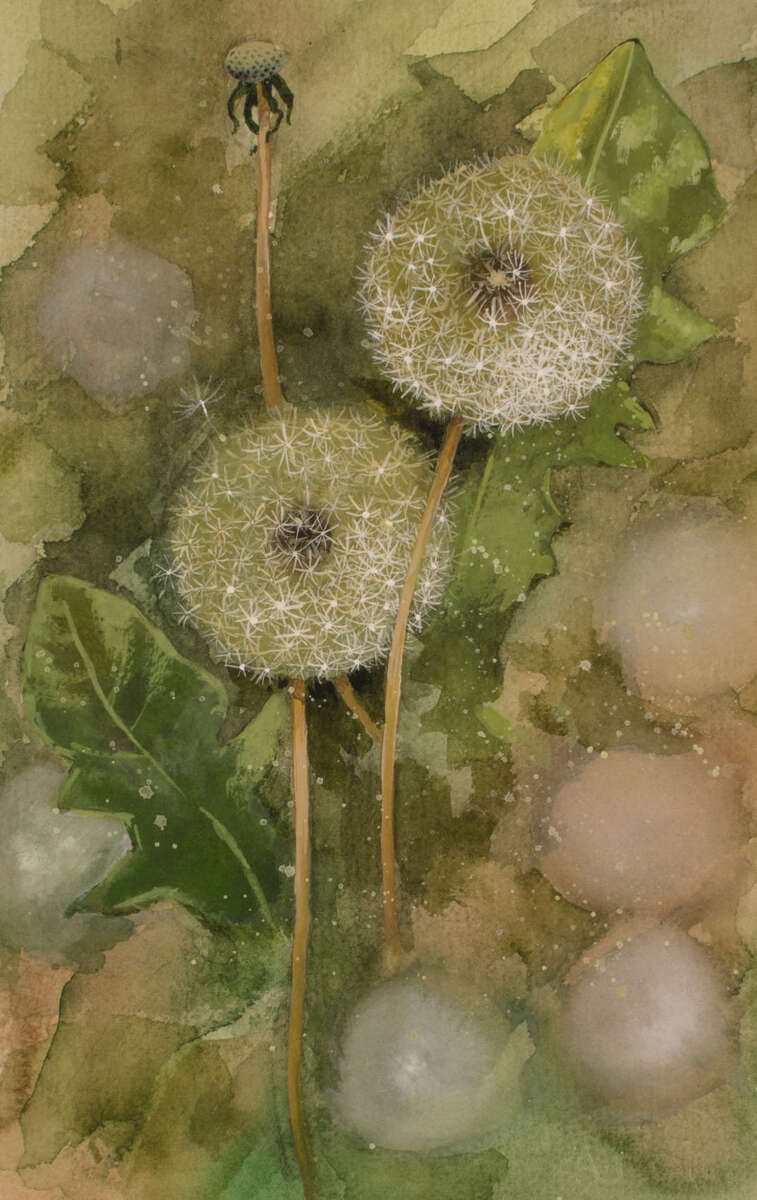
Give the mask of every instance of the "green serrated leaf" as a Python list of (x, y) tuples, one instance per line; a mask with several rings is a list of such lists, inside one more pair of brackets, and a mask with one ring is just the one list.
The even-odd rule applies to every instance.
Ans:
[(706, 143), (693, 124), (656, 80), (643, 47), (636, 40), (620, 44), (553, 109), (532, 152), (541, 156), (557, 156), (578, 170), (586, 183), (605, 195), (635, 241), (651, 274), (661, 275), (675, 259), (707, 237), (721, 219), (725, 205), (716, 188)]
[(463, 608), (507, 610), (539, 575), (551, 573), (552, 559), (549, 544), (562, 519), (550, 496), (551, 471), (562, 467), (594, 464), (634, 466), (643, 460), (617, 433), (619, 427), (643, 430), (652, 428), (651, 416), (639, 405), (624, 382), (616, 382), (596, 395), (586, 416), (583, 420), (555, 422), (542, 428), (524, 430), (515, 435), (495, 438), (487, 460), (472, 470), (458, 496), (458, 526), (461, 531), (456, 548), (456, 569), (448, 590), (451, 602)]
[(670, 295), (656, 284), (650, 290), (646, 303), (646, 308), (634, 346), (633, 354), (636, 361), (661, 364), (676, 362), (690, 353), (701, 344), (718, 333), (718, 327), (682, 302)]
[(642, 259), (647, 286), (647, 308), (634, 351), (635, 361), (668, 363), (679, 360), (718, 331), (713, 325), (662, 290), (662, 278), (673, 262), (713, 233), (725, 210), (725, 203), (717, 191), (707, 145), (691, 121), (658, 83), (642, 45), (635, 40), (620, 44), (550, 112), (532, 153), (562, 161), (575, 168), (588, 186), (605, 196), (634, 240)]
[(134, 740), (181, 781), (190, 781), (185, 747), (195, 745), (211, 751), (215, 746), (228, 703), (225, 691), (216, 679), (179, 655), (163, 634), (152, 625), (130, 603), (80, 581), (62, 576), (50, 576), (41, 585), (26, 648), (24, 672), (28, 713), (50, 743), (64, 755), (133, 748)]
[[(486, 733), (501, 737), (501, 730), (492, 730), (482, 716), (482, 704), (494, 697), (502, 679), (498, 654), (512, 606), (523, 601), (535, 580), (554, 572), (551, 541), (563, 520), (550, 495), (551, 475), (558, 468), (583, 465), (639, 466), (644, 460), (617, 432), (622, 428), (644, 431), (654, 427), (650, 415), (638, 404), (626, 383), (618, 380), (595, 395), (587, 415), (582, 420), (556, 422), (503, 437), (493, 437), (488, 457), (471, 466), (457, 495), (456, 518), (458, 529), (454, 573), (448, 586), (444, 607), (429, 626), (423, 640), (424, 649), (409, 671), (412, 678), (439, 688), (439, 702), (425, 723), (447, 730), (452, 741), (451, 762), (487, 755)], [(455, 680), (454, 690), (448, 687), (450, 677)]]
[(279, 692), (271, 696), (254, 721), (249, 723), (227, 746), (228, 752), (234, 756), (235, 767), (226, 786), (229, 794), (241, 802), (246, 802), (250, 787), (258, 787), (276, 759), (281, 740), (281, 732), (287, 725), (289, 717), (289, 702), (286, 692)]
[(287, 716), (286, 698), (275, 694), (235, 740), (222, 747), (217, 740), (226, 707), (226, 695), (219, 681), (177, 654), (166, 638), (128, 602), (75, 579), (51, 576), (41, 586), (24, 650), (23, 687), (27, 711), (48, 742), (74, 765), (57, 798), (60, 807), (113, 814), (127, 822), (135, 848), (80, 905), (115, 911), (139, 906), (168, 894), (210, 915), (246, 921), (257, 910), (270, 922), (269, 899), (275, 894), (278, 877), (274, 861), (275, 832), (255, 790), (275, 758)]

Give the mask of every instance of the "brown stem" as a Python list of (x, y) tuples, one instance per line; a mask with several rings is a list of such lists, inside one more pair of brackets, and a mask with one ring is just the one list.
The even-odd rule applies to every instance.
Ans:
[(292, 738), (292, 790), (294, 805), (295, 845), (295, 916), (292, 953), (291, 986), (287, 1064), (287, 1080), (290, 1123), (306, 1200), (315, 1200), (314, 1163), (303, 1108), (301, 1080), (306, 988), (306, 971), (310, 924), (310, 887), (311, 853), (309, 798), (309, 769), (306, 715), (306, 690), (304, 680), (294, 679), (291, 686)]
[(256, 270), (256, 315), (262, 376), (263, 394), (269, 411), (274, 412), (280, 407), (284, 400), (279, 377), (279, 370), (274, 338), (271, 293), (270, 234), (272, 139), (268, 137), (270, 126), (270, 107), (258, 83), (257, 88), (258, 136), (257, 177)]
[(388, 968), (395, 972), (403, 962), (396, 894), (394, 806), (396, 752), (402, 679), (402, 666), (410, 613), (419, 571), (438, 507), (451, 473), (464, 422), (456, 417), (449, 422), (441, 448), (434, 478), (420, 524), (415, 545), (402, 591), (389, 654), (386, 676), (384, 731), (382, 745), (381, 775), (382, 793), (381, 847), (384, 932)]
[(377, 743), (381, 743), (383, 735), (381, 729), (370, 715), (355, 692), (346, 675), (336, 676), (332, 681), (336, 690), (343, 699), (348, 707), (359, 721), (368, 735)]

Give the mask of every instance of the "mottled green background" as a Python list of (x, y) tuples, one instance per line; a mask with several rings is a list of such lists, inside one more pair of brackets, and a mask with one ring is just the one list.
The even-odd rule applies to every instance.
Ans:
[[(178, 0), (4, 0), (0, 127), (0, 355), (0, 641), (5, 673), (0, 698), (0, 760), (9, 775), (50, 758), (20, 714), (18, 663), (41, 571), (63, 572), (118, 591), (166, 629), (178, 649), (221, 679), (229, 697), (229, 734), (259, 703), (259, 692), (212, 666), (198, 637), (171, 626), (132, 553), (159, 534), (170, 493), (206, 430), (177, 418), (175, 382), (133, 402), (98, 402), (50, 367), (35, 324), (41, 282), (63, 248), (113, 232), (179, 264), (192, 278), (198, 314), (191, 351), (193, 372), (226, 384), (218, 420), (229, 425), (260, 400), (251, 308), (254, 183), (246, 134), (231, 137), (222, 60), (229, 44), (248, 35), (272, 38), (289, 48), (286, 78), (296, 95), (295, 119), (276, 142), (273, 272), (284, 388), (293, 402), (328, 400), (357, 387), (376, 409), (393, 403), (370, 360), (354, 298), (354, 275), (367, 229), (422, 175), (488, 151), (529, 150), (544, 112), (624, 38), (641, 38), (658, 78), (706, 137), (728, 213), (713, 238), (677, 262), (667, 280), (671, 291), (712, 321), (720, 332), (681, 363), (640, 367), (633, 386), (650, 419), (625, 438), (642, 456), (635, 466), (573, 465), (553, 474), (556, 574), (535, 586), (512, 618), (505, 643), (479, 647), (481, 691), (468, 710), (458, 645), (431, 673), (417, 644), (408, 684), (400, 776), (400, 863), (418, 959), (464, 972), (473, 987), (546, 1028), (560, 978), (577, 951), (603, 933), (603, 920), (558, 904), (535, 866), (526, 816), (527, 780), (559, 752), (556, 719), (581, 743), (675, 749), (680, 729), (663, 715), (652, 723), (595, 641), (586, 578), (604, 567), (632, 517), (707, 496), (757, 525), (757, 21), (752, 1), (430, 0), (275, 4)], [(281, 1091), (287, 949), (275, 945), (269, 954), (166, 903), (133, 917), (93, 919), (63, 954), (9, 944), (0, 951), (0, 1008), (7, 1022), (0, 1049), (0, 1194), (4, 1199), (287, 1200), (298, 1195)], [(593, 1124), (537, 1055), (528, 1068), (525, 1104), (499, 1148), (431, 1162), (363, 1151), (319, 1119), (321, 1167), (329, 1197), (474, 1200), (648, 1200), (692, 1188), (723, 1200), (751, 1200), (757, 1188), (753, 1149), (755, 1121), (740, 1078), (664, 1120), (607, 1131)], [(376, 753), (323, 686), (313, 706), (315, 904), (308, 1077), (312, 1096), (333, 1084), (332, 1030), (377, 969), (378, 901)], [(749, 892), (738, 906), (703, 917), (697, 934), (718, 950), (742, 995), (751, 996), (750, 954), (757, 938), (757, 903)], [(286, 772), (267, 799), (286, 816)], [(743, 730), (757, 704), (753, 687), (740, 697)], [(746, 1075), (754, 1069), (754, 1033), (745, 1025)], [(369, 703), (379, 710), (379, 681), (364, 681)]]

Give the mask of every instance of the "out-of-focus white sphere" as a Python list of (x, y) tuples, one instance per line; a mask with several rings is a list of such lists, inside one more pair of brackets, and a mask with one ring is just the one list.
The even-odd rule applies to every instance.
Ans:
[(343, 1039), (339, 1086), (332, 1103), (338, 1119), (368, 1142), (386, 1148), (404, 1151), (428, 1151), (461, 1143), (498, 1126), (511, 1106), (502, 1096), (502, 1081), (496, 1069), (511, 1031), (505, 1019), (495, 1014), (488, 1018), (464, 1010), (457, 1003), (421, 980), (402, 978), (380, 985), (361, 1001), (349, 1019)]
[(76, 380), (89, 395), (124, 399), (147, 394), (168, 379), (185, 372), (189, 366), (188, 338), (195, 315), (192, 287), (189, 277), (176, 265), (124, 239), (114, 239), (102, 244), (78, 247), (60, 260), (42, 295), (38, 309), (38, 323), (49, 356), (59, 369)]
[(704, 948), (676, 928), (660, 926), (638, 936), (585, 972), (566, 995), (562, 1014), (568, 1049), (586, 1083), (603, 1099), (626, 1113), (642, 1116), (666, 1112), (686, 1103), (723, 1082), (734, 1061), (726, 993), (714, 960)]
[(676, 903), (713, 894), (738, 875), (739, 853), (748, 836), (745, 817), (739, 803), (739, 785), (722, 775), (713, 776), (696, 753), (665, 756), (620, 749), (590, 760), (558, 787), (546, 819), (547, 832), (540, 830), (539, 839), (545, 847), (539, 867), (557, 890), (574, 903), (587, 908), (608, 911), (619, 907), (628, 910), (661, 909), (667, 901)]
[(0, 792), (0, 818), (4, 832), (0, 844), (0, 938), (7, 943), (32, 951), (65, 953), (84, 938), (96, 923), (102, 924), (106, 918), (84, 913), (66, 917), (65, 910), (76, 898), (101, 880), (122, 854), (130, 850), (130, 840), (122, 822), (93, 815), (54, 811), (50, 805), (66, 774), (51, 764), (28, 767), (9, 781)]
[(610, 570), (607, 586), (599, 605), (598, 620), (608, 641), (619, 651), (625, 676), (646, 698), (668, 703), (692, 700), (743, 687), (757, 672), (757, 543), (731, 516), (693, 513), (650, 521), (631, 533)]

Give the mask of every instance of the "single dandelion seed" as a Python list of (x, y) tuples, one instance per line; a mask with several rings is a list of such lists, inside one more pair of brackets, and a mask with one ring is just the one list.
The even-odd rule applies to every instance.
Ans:
[(225, 398), (225, 390), (221, 383), (215, 383), (211, 380), (202, 383), (195, 375), (189, 387), (180, 388), (181, 401), (176, 404), (176, 411), (184, 418), (190, 418), (200, 411), (209, 422), (210, 418), (209, 407)]

